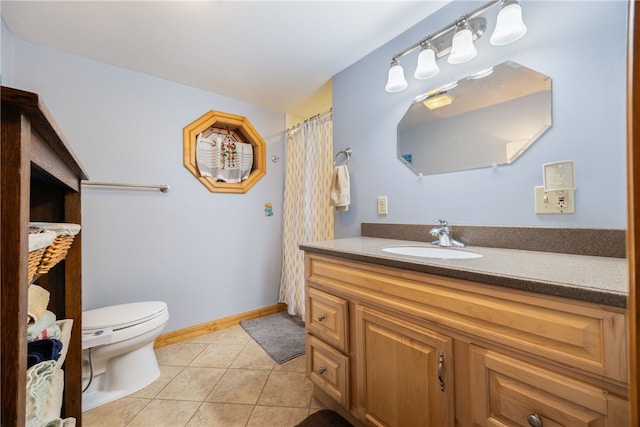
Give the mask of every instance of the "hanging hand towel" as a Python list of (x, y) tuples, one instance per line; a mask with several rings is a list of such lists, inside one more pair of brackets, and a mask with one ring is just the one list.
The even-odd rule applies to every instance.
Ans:
[(334, 167), (334, 174), (331, 187), (330, 198), (331, 206), (335, 207), (336, 211), (347, 211), (350, 203), (350, 182), (348, 169), (346, 165), (342, 165)]
[(217, 134), (213, 134), (208, 138), (203, 137), (201, 133), (197, 135), (196, 150), (196, 161), (200, 175), (203, 177), (214, 177), (217, 169), (221, 166), (220, 155), (220, 149), (215, 138)]

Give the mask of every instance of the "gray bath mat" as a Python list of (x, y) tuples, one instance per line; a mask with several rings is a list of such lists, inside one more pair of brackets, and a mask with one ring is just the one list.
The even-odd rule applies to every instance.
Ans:
[(304, 354), (305, 352), (305, 341), (304, 322), (298, 318), (285, 312), (280, 312), (275, 314), (252, 320), (246, 321), (241, 321), (240, 324), (245, 330), (269, 355), (274, 361), (280, 364)]

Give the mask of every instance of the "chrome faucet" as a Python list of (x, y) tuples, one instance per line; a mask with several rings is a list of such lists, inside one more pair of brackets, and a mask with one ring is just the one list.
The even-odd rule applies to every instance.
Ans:
[(438, 240), (433, 241), (432, 244), (437, 245), (444, 247), (465, 247), (465, 244), (452, 238), (450, 234), (451, 232), (451, 228), (446, 220), (439, 219), (435, 219), (434, 221), (438, 222), (439, 226), (432, 227), (429, 233), (433, 236), (438, 238)]

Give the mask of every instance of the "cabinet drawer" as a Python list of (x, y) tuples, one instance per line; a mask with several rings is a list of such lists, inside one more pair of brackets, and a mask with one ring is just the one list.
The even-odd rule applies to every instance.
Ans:
[(348, 342), (347, 323), (348, 303), (343, 299), (315, 289), (307, 287), (306, 292), (307, 303), (306, 308), (306, 325), (307, 331), (320, 338), (325, 342), (335, 347), (344, 353), (348, 353)]
[[(564, 426), (579, 427), (629, 425), (623, 414), (615, 413), (609, 420), (608, 413), (610, 407), (623, 407), (621, 400), (609, 395), (602, 389), (549, 370), (519, 360), (494, 351), (472, 346), (470, 351), (471, 393), (474, 398), (472, 409), (472, 418), (476, 426)], [(611, 421), (616, 416), (615, 422)]]
[(312, 335), (306, 334), (306, 351), (307, 375), (314, 384), (344, 407), (349, 409), (349, 358), (331, 347)]

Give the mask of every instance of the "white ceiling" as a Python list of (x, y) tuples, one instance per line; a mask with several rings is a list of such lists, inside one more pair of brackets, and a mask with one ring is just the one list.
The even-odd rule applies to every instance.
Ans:
[(0, 14), (13, 35), (22, 39), (56, 48), (124, 68), (155, 76), (283, 112), (294, 112), (333, 76), (442, 7), (451, 0), (395, 1), (101, 1), (30, 1), (2, 0)]

